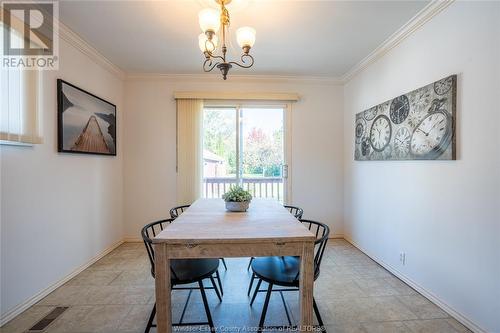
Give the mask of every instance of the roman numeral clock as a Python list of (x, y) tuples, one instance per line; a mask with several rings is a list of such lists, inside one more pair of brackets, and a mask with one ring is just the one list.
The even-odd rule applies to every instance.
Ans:
[(447, 77), (356, 114), (355, 129), (355, 160), (431, 160), (435, 159), (446, 160), (456, 160), (455, 128), (457, 75)]

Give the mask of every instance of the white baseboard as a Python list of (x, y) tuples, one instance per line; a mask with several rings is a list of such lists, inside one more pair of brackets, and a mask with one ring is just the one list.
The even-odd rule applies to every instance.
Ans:
[(106, 255), (119, 246), (124, 243), (124, 240), (120, 240), (109, 247), (102, 252), (74, 270), (72, 272), (53, 284), (39, 292), (30, 298), (19, 304), (1, 316), (0, 321), (0, 327), (2, 327), (6, 324), (11, 320), (45, 297), (56, 289), (64, 284), (93, 264)]
[(335, 234), (330, 234), (329, 239), (345, 239), (345, 238), (343, 234), (337, 234), (333, 233)]
[(469, 329), (476, 333), (487, 333), (487, 330), (485, 330), (478, 325), (467, 318), (462, 314), (454, 309), (434, 294), (418, 284), (414, 281), (406, 276), (402, 273), (376, 256), (370, 253), (356, 243), (349, 237), (348, 238), (345, 234), (344, 239), (393, 274), (421, 294), (427, 298)]

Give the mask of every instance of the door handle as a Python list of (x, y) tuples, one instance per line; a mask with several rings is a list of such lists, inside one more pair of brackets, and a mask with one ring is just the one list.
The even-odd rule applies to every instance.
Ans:
[(287, 164), (283, 164), (282, 167), (282, 178), (284, 178), (284, 179), (288, 178), (288, 166)]

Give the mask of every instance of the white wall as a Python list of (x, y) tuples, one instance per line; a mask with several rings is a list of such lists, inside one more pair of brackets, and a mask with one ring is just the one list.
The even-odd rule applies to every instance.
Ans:
[(329, 84), (308, 83), (263, 80), (247, 82), (230, 77), (226, 83), (220, 79), (208, 82), (197, 82), (193, 80), (145, 79), (127, 80), (125, 91), (126, 111), (125, 115), (124, 192), (125, 237), (138, 239), (140, 230), (146, 223), (170, 216), (167, 211), (176, 204), (176, 173), (175, 169), (176, 131), (176, 106), (173, 97), (174, 91), (208, 91), (271, 92), (297, 92), (303, 98), (292, 107), (292, 183), (293, 203), (305, 208), (305, 217), (326, 221), (332, 227), (335, 234), (342, 234), (343, 186), (342, 176), (343, 128), (343, 87)]
[[(500, 332), (500, 207), (500, 107), (498, 98), (500, 90), (500, 2), (456, 2), (429, 22), (409, 38), (367, 68), (345, 86), (345, 235), (367, 252), (393, 268), (487, 332)], [(354, 117), (355, 113), (454, 73), (458, 74), (457, 125), (458, 161), (417, 161), (357, 162), (353, 160)], [(403, 266), (399, 263), (399, 252), (406, 252), (407, 265)]]
[[(1, 311), (2, 317), (18, 305), (61, 279), (92, 258), (123, 238), (122, 215), (122, 146), (123, 82), (61, 39), (60, 44), (60, 70), (44, 72), (42, 99), (42, 115), (44, 143), (32, 147), (0, 146), (1, 170)], [(117, 105), (118, 152), (116, 157), (68, 154), (57, 153), (57, 127), (56, 78), (61, 78), (101, 97)]]

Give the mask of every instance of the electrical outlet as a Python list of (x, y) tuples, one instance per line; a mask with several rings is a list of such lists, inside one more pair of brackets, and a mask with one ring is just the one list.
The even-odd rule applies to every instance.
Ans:
[(406, 256), (405, 252), (401, 252), (400, 255), (400, 263), (403, 265), (407, 264), (406, 263)]

